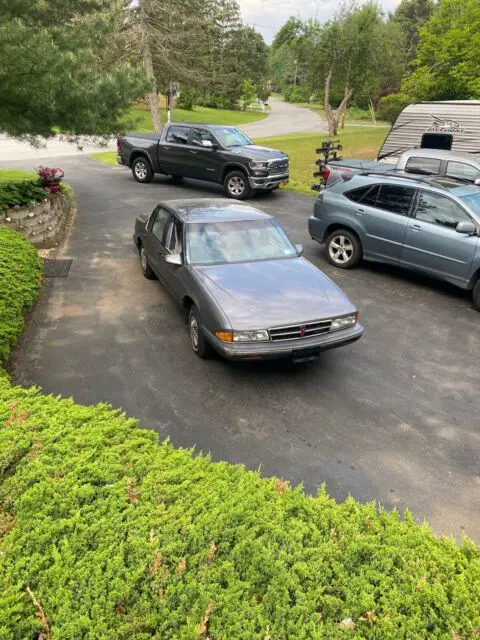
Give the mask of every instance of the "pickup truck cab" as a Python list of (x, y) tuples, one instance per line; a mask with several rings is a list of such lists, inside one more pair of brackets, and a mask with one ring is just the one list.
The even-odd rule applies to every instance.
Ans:
[(280, 151), (255, 145), (245, 134), (231, 126), (182, 123), (167, 125), (161, 134), (130, 134), (119, 137), (117, 141), (117, 163), (130, 167), (134, 178), (139, 182), (146, 183), (151, 181), (156, 173), (170, 175), (175, 179), (192, 178), (221, 184), (229, 197), (242, 200), (253, 191), (271, 191), (286, 184), (289, 178), (289, 157)]
[(480, 181), (480, 158), (473, 154), (432, 149), (410, 149), (401, 153), (396, 162), (386, 162), (354, 160), (348, 160), (332, 162), (327, 165), (324, 175), (324, 180), (327, 187), (331, 186), (336, 182), (341, 179), (344, 174), (358, 174), (366, 171), (385, 172), (393, 171), (419, 175), (432, 175), (478, 185)]

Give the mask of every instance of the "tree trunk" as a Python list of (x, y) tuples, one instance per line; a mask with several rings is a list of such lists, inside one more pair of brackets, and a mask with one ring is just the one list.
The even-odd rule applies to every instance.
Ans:
[[(346, 114), (348, 98), (341, 113), (341, 128), (343, 129), (345, 128), (346, 120)], [(346, 96), (347, 96), (349, 91), (348, 84), (346, 84), (344, 90), (344, 100)]]
[(148, 29), (144, 4), (144, 0), (140, 0), (139, 4), (141, 39), (141, 50), (146, 74), (152, 85), (152, 91), (147, 94), (151, 115), (153, 131), (160, 133), (163, 128), (160, 120), (158, 94), (156, 88), (156, 83), (151, 52), (148, 40)]
[(330, 136), (336, 136), (338, 127), (338, 113), (333, 110), (330, 104), (330, 96), (332, 79), (333, 75), (334, 67), (332, 66), (329, 70), (327, 76), (325, 80), (324, 102), (325, 114), (327, 121), (328, 128), (328, 132)]

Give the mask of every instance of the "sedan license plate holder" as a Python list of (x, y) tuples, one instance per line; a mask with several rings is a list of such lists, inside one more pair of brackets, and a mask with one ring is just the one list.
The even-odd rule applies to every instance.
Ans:
[(293, 351), (292, 356), (292, 361), (295, 363), (305, 362), (312, 361), (318, 359), (320, 352), (320, 348), (312, 348), (310, 349), (306, 349)]

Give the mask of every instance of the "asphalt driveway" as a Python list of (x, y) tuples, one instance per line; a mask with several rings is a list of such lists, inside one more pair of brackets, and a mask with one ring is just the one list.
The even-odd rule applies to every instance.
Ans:
[(327, 272), (358, 304), (365, 329), (364, 338), (356, 344), (323, 354), (318, 362), (300, 365), (279, 362), (234, 364), (217, 359), (201, 362), (191, 351), (183, 315), (158, 282), (143, 279), (131, 238), (135, 215), (152, 209), (160, 199), (221, 194), (216, 187), (191, 183), (179, 187), (160, 177), (148, 186), (135, 183), (127, 169), (106, 167), (88, 158), (68, 158), (61, 164), (76, 191), (79, 209), (71, 239), (64, 253), (74, 259), (69, 278), (47, 281), (41, 300), (26, 330), (17, 354), (16, 377), (19, 382), (40, 384), (46, 392), (71, 396), (81, 403), (111, 402), (178, 445), (211, 452), (214, 459), (235, 462), (303, 484), (311, 492), (325, 481), (330, 495), (343, 500), (349, 493), (361, 501), (378, 500), (388, 507), (410, 508), (418, 519), (426, 517), (438, 533), (467, 534), (480, 540), (480, 410), (479, 391), (480, 315), (471, 309), (469, 296), (452, 288), (399, 270), (369, 265), (345, 273), (327, 266), (319, 246), (308, 238), (307, 223), (313, 199), (280, 192), (255, 199), (252, 203), (277, 216), (295, 242), (305, 243), (305, 256)]

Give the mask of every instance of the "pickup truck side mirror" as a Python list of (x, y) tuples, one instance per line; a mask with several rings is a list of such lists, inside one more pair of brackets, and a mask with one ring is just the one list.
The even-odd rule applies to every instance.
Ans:
[(476, 231), (476, 226), (471, 222), (467, 221), (463, 221), (458, 223), (456, 227), (456, 231), (459, 233), (470, 235), (474, 234)]

